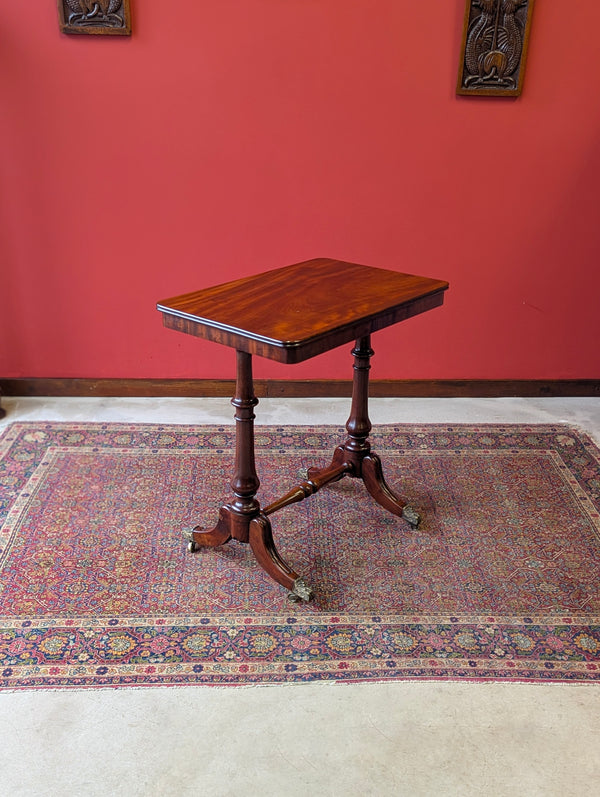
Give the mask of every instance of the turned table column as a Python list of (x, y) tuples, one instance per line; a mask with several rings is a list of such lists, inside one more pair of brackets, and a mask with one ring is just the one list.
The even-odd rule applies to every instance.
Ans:
[(221, 545), (233, 538), (244, 543), (249, 543), (260, 566), (275, 580), (290, 591), (291, 596), (308, 601), (312, 596), (312, 590), (300, 576), (282, 559), (274, 543), (271, 525), (267, 516), (268, 508), (264, 513), (256, 496), (260, 484), (255, 465), (254, 422), (255, 418), (254, 407), (259, 403), (254, 393), (252, 370), (252, 355), (238, 350), (236, 354), (237, 362), (236, 393), (231, 402), (235, 409), (236, 435), (236, 451), (233, 477), (230, 485), (233, 492), (232, 500), (220, 508), (218, 522), (212, 530), (206, 530), (200, 526), (184, 530), (184, 535), (188, 541), (188, 550), (193, 553), (200, 547), (213, 547)]

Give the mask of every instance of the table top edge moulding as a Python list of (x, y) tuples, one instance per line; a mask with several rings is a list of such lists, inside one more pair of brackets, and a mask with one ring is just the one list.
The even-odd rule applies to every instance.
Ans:
[(156, 304), (166, 327), (287, 364), (297, 363), (442, 304), (448, 282), (326, 258), (317, 258), (167, 299)]

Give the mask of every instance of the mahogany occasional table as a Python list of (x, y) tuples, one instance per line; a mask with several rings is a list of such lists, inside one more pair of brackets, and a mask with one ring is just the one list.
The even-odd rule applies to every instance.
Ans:
[[(288, 590), (292, 599), (310, 600), (313, 590), (280, 556), (274, 543), (269, 515), (288, 505), (303, 500), (324, 486), (347, 475), (361, 479), (370, 495), (387, 510), (405, 519), (415, 529), (421, 519), (385, 482), (379, 457), (371, 451), (368, 438), (371, 428), (368, 412), (368, 375), (372, 353), (370, 345), (371, 333), (441, 305), (448, 282), (324, 258), (320, 258), (251, 276), (162, 301), (157, 305), (166, 327), (236, 348), (237, 363), (236, 396), (232, 399), (236, 423), (236, 450), (231, 501), (221, 507), (216, 525), (210, 531), (198, 526), (185, 532), (190, 552), (202, 546), (220, 546), (232, 538), (250, 545), (258, 562), (269, 575)], [(254, 407), (258, 402), (253, 389), (252, 354), (289, 364), (301, 362), (355, 339), (353, 389), (350, 415), (346, 425), (348, 438), (334, 450), (331, 464), (326, 468), (310, 467), (307, 472), (307, 480), (270, 505), (262, 508), (256, 496), (260, 484), (255, 467), (254, 436)]]

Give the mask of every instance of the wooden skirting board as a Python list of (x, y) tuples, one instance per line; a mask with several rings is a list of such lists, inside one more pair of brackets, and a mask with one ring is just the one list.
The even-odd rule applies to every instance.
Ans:
[[(0, 379), (0, 396), (109, 397), (230, 397), (234, 394), (235, 380), (151, 379), (31, 378)], [(370, 384), (370, 396), (375, 397), (600, 397), (600, 379), (564, 380), (374, 380)], [(351, 380), (273, 380), (255, 379), (254, 386), (256, 397), (346, 397), (351, 395), (352, 385)]]

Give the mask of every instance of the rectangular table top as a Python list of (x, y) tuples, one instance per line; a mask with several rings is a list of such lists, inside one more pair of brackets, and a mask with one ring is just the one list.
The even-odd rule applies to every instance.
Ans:
[(167, 327), (285, 363), (297, 363), (442, 304), (448, 282), (326, 258), (318, 258), (196, 291), (159, 302), (157, 306)]

